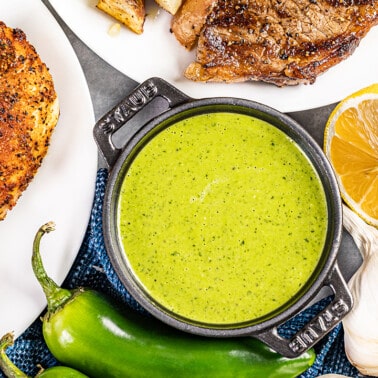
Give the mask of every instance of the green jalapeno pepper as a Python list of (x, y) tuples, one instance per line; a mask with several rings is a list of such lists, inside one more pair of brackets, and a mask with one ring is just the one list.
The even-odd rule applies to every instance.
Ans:
[(46, 274), (40, 257), (39, 248), (42, 235), (54, 229), (54, 223), (49, 223), (39, 228), (34, 241), (32, 263), (34, 272), (46, 295), (48, 305), (46, 313), (43, 318), (43, 333), (47, 346), (55, 357), (65, 365), (73, 367), (93, 377), (165, 377), (281, 377), (296, 377), (312, 365), (316, 354), (311, 350), (294, 359), (288, 359), (274, 352), (263, 343), (250, 337), (221, 339), (196, 336), (174, 329), (154, 319), (145, 317), (130, 310), (121, 311), (100, 293), (80, 288), (72, 291), (60, 287)]
[[(14, 343), (14, 337), (12, 333), (6, 333), (0, 340), (0, 368), (6, 376), (8, 378), (30, 378), (26, 374), (19, 369), (9, 358), (6, 353), (6, 349)], [(83, 378), (88, 377), (80, 372), (72, 368), (63, 366), (56, 366), (51, 368), (46, 369), (40, 368), (40, 370), (34, 378)]]

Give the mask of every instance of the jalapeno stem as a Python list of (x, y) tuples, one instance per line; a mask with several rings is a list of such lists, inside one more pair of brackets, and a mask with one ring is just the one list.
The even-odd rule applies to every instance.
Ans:
[(47, 305), (48, 313), (50, 314), (54, 312), (65, 303), (68, 299), (72, 297), (72, 293), (70, 290), (64, 289), (58, 286), (47, 274), (44, 268), (40, 254), (40, 242), (43, 235), (52, 231), (55, 230), (55, 226), (54, 222), (48, 222), (40, 227), (34, 239), (33, 247), (32, 262), (32, 266), (34, 273), (40, 284), (45, 294), (47, 301)]
[(28, 376), (24, 373), (15, 365), (13, 363), (9, 358), (6, 353), (6, 349), (10, 346), (12, 346), (14, 341), (14, 337), (12, 333), (6, 333), (0, 340), (0, 368), (7, 377), (12, 378), (28, 378)]

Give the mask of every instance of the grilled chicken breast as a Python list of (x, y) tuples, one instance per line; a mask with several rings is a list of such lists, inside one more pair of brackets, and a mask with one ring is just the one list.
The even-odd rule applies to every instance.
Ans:
[(34, 177), (46, 154), (49, 144), (50, 137), (59, 117), (59, 105), (52, 78), (46, 66), (41, 60), (33, 46), (28, 41), (23, 31), (7, 27), (4, 23), (0, 22), (0, 220), (4, 219), (8, 211), (14, 206), (23, 192)]
[[(211, 9), (198, 7), (196, 18), (202, 21), (192, 24), (193, 32), (189, 32), (188, 17), (176, 17), (173, 22), (172, 30), (183, 45), (188, 48), (193, 44), (193, 37), (198, 39), (196, 61), (189, 65), (185, 72), (186, 77), (195, 81), (238, 82), (248, 80), (264, 81), (278, 86), (314, 83), (316, 77), (338, 63), (350, 56), (370, 29), (378, 23), (378, 0), (217, 0)], [(188, 3), (194, 4), (195, 0), (187, 0)], [(202, 22), (201, 29), (197, 30)], [(196, 16), (191, 15), (191, 20)]]

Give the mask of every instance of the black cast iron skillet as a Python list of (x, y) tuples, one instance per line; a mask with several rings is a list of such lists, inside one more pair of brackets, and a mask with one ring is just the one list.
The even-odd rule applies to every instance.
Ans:
[[(172, 326), (184, 331), (205, 336), (220, 337), (252, 336), (263, 341), (278, 353), (288, 357), (296, 357), (314, 345), (342, 320), (352, 307), (352, 297), (339, 269), (336, 259), (341, 240), (342, 230), (342, 209), (340, 195), (333, 171), (319, 146), (305, 130), (291, 118), (267, 106), (250, 101), (236, 98), (211, 98), (195, 100), (187, 96), (160, 78), (151, 78), (140, 85), (119, 104), (98, 121), (94, 129), (94, 135), (100, 151), (109, 169), (109, 177), (104, 202), (103, 226), (106, 248), (112, 264), (121, 281), (133, 297), (151, 314)], [(127, 168), (125, 161), (129, 155), (146, 137), (150, 138), (160, 130), (184, 118), (206, 112), (226, 111), (247, 114), (266, 121), (280, 129), (297, 143), (313, 164), (321, 179), (326, 195), (329, 217), (328, 230), (322, 257), (312, 277), (299, 294), (290, 303), (264, 318), (230, 326), (218, 326), (194, 323), (181, 318), (163, 308), (146, 293), (137, 281), (128, 265), (126, 257), (119, 241), (117, 223), (117, 207), (119, 191)], [(278, 334), (277, 328), (305, 308), (323, 287), (329, 287), (333, 294), (332, 302), (288, 340)]]

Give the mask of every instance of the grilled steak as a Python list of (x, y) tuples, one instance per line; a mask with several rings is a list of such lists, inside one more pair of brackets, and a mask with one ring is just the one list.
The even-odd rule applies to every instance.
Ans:
[(21, 30), (8, 28), (4, 23), (0, 22), (0, 220), (4, 219), (8, 210), (12, 208), (35, 175), (47, 151), (51, 133), (58, 119), (59, 111), (57, 98), (51, 76), (46, 66), (41, 60), (33, 47), (28, 42), (25, 35)]
[[(197, 81), (236, 82), (248, 80), (264, 81), (278, 86), (314, 83), (317, 76), (351, 55), (372, 26), (378, 24), (378, 0), (218, 0), (211, 10), (206, 14), (202, 11), (201, 17), (206, 17), (199, 34), (196, 61), (190, 64), (184, 75), (189, 79)], [(186, 25), (177, 19), (171, 27), (176, 36)]]

